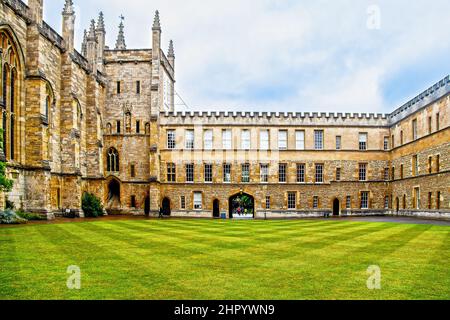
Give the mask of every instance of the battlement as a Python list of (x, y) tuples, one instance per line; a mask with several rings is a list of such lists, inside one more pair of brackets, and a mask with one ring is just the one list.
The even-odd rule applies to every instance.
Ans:
[(448, 76), (443, 79), (411, 100), (406, 103), (402, 106), (389, 115), (389, 123), (393, 125), (404, 119), (410, 115), (416, 112), (439, 99), (445, 96), (450, 93), (450, 76)]
[(388, 126), (388, 115), (384, 114), (376, 114), (372, 113), (368, 114), (360, 113), (319, 113), (317, 112), (307, 113), (300, 112), (296, 113), (292, 112), (215, 112), (193, 111), (191, 112), (162, 112), (161, 116), (167, 124), (180, 122), (186, 124), (191, 122), (194, 123), (200, 122), (217, 124), (221, 123), (226, 124), (234, 123), (232, 124), (263, 125), (326, 125), (371, 126)]
[(331, 119), (329, 118), (340, 119), (338, 118), (347, 119), (369, 119), (377, 120), (381, 119), (386, 120), (389, 116), (388, 114), (360, 113), (335, 113), (301, 112), (293, 113), (295, 112), (232, 112), (234, 111), (227, 112), (219, 111), (221, 112), (207, 111), (181, 111), (177, 112), (162, 112), (161, 114), (167, 117), (200, 117), (217, 118), (221, 117), (226, 118), (239, 118), (241, 117), (256, 118), (324, 118)]
[(182, 123), (199, 121), (220, 122), (220, 118), (224, 121), (233, 121), (233, 123), (245, 123), (249, 124), (253, 121), (260, 121), (262, 125), (263, 123), (279, 125), (300, 124), (316, 123), (319, 125), (327, 125), (372, 126), (391, 126), (395, 124), (432, 103), (444, 97), (450, 93), (450, 75), (443, 79), (408, 102), (390, 114), (358, 113), (348, 113), (288, 112), (211, 112), (199, 111), (177, 112), (172, 113), (162, 112), (161, 116), (167, 118), (169, 123), (180, 117)]
[(108, 49), (104, 51), (105, 55), (105, 64), (112, 63), (128, 63), (147, 62), (151, 62), (152, 58), (152, 49)]

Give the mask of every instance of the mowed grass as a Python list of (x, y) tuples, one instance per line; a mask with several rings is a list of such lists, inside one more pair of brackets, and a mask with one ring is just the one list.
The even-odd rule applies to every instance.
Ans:
[[(450, 299), (450, 227), (442, 226), (355, 222), (334, 220), (266, 221), (157, 220), (121, 220), (26, 226), (0, 229), (0, 299), (277, 299)], [(381, 290), (368, 290), (366, 284), (368, 277), (367, 270), (370, 265), (378, 265), (382, 270)], [(81, 290), (69, 290), (66, 285), (67, 268), (72, 265), (81, 267)]]

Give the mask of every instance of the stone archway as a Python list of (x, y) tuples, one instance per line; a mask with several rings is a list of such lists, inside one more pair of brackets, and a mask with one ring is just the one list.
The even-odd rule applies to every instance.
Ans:
[(115, 179), (112, 179), (108, 184), (108, 197), (107, 202), (106, 209), (108, 212), (108, 214), (113, 214), (118, 213), (119, 210), (120, 212), (121, 206), (121, 186), (119, 181)]
[(338, 198), (335, 198), (333, 202), (333, 216), (340, 216), (340, 202)]
[(255, 202), (254, 197), (245, 193), (241, 192), (234, 195), (229, 198), (229, 215), (230, 219), (235, 218), (241, 217), (250, 218), (255, 218)]

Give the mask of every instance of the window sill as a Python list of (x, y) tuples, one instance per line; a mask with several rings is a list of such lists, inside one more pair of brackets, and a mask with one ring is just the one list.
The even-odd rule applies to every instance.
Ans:
[(46, 116), (41, 114), (41, 124), (45, 125), (43, 126), (48, 126), (49, 124), (48, 116), (47, 118)]

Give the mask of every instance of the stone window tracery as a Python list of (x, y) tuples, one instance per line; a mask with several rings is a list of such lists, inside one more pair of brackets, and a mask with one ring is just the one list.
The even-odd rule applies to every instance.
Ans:
[(6, 159), (13, 160), (16, 158), (19, 149), (16, 145), (16, 137), (17, 123), (16, 119), (18, 115), (20, 94), (19, 96), (21, 67), (17, 52), (17, 48), (11, 36), (4, 29), (0, 33), (0, 56), (1, 104), (3, 108), (1, 115), (2, 115), (3, 143), (2, 149)]
[(107, 167), (107, 172), (119, 172), (119, 155), (118, 151), (114, 148), (110, 148), (108, 152)]

